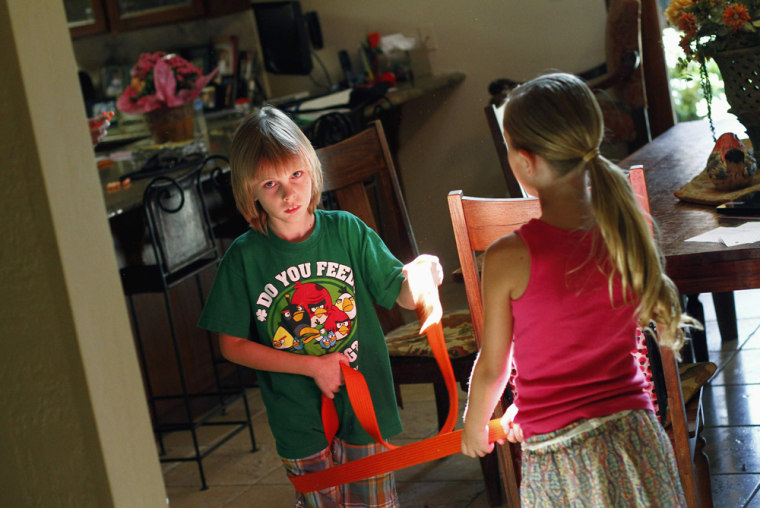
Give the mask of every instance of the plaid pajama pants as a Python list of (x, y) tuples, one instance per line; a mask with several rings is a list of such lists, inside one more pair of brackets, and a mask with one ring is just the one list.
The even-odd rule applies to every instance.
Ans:
[[(399, 508), (399, 504), (393, 472), (380, 475), (353, 483), (335, 486), (323, 490), (306, 493), (298, 493), (295, 508)], [(323, 470), (332, 466), (345, 463), (385, 451), (384, 447), (378, 443), (366, 445), (352, 445), (334, 437), (331, 447), (308, 457), (300, 459), (282, 459), (289, 477), (302, 475)]]

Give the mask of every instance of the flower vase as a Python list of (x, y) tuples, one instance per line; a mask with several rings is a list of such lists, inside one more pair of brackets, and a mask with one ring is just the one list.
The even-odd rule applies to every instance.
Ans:
[(183, 141), (194, 138), (194, 111), (192, 101), (179, 106), (164, 108), (159, 108), (145, 113), (145, 119), (153, 137), (153, 141), (158, 144)]
[[(727, 100), (730, 106), (729, 112), (735, 115), (745, 128), (751, 143), (753, 147), (760, 147), (760, 46), (722, 51), (715, 53), (714, 58), (720, 70), (724, 85)], [(758, 148), (754, 148), (756, 158), (757, 156)]]

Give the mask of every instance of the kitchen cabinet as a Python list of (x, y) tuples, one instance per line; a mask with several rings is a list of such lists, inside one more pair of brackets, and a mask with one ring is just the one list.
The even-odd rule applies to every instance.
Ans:
[(186, 21), (206, 17), (210, 18), (250, 9), (249, 0), (76, 0), (64, 0), (68, 24), (72, 38), (110, 32), (115, 33), (147, 27)]
[(205, 13), (203, 0), (105, 0), (105, 5), (112, 32), (118, 32), (138, 28), (176, 22), (199, 17)]
[(69, 29), (72, 38), (90, 35), (94, 35), (107, 32), (108, 27), (104, 9), (101, 0), (64, 0), (64, 6)]

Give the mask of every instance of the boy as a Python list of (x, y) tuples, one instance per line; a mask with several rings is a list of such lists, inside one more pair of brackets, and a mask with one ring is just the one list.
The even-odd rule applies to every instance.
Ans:
[[(321, 166), (313, 148), (303, 133), (285, 114), (269, 106), (252, 113), (234, 134), (230, 156), (233, 192), (238, 208), (252, 228), (235, 240), (223, 257), (199, 325), (219, 334), (221, 352), (228, 360), (257, 370), (257, 377), (279, 453), (289, 476), (307, 474), (382, 451), (357, 421), (342, 385), (341, 363), (359, 370), (367, 379), (383, 438), (391, 437), (401, 430), (384, 336), (372, 303), (390, 307), (395, 303), (411, 310), (415, 300), (404, 275), (403, 265), (389, 251), (377, 234), (348, 212), (317, 210), (322, 188)], [(392, 473), (299, 496), (295, 506), (357, 506), (390, 507), (399, 506)], [(326, 440), (321, 418), (321, 394), (334, 400), (341, 425), (331, 446)], [(442, 283), (442, 270), (435, 256), (420, 256), (415, 262), (428, 263), (436, 285)]]

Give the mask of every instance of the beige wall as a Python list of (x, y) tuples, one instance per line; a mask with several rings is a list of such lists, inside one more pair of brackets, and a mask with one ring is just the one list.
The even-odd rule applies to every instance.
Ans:
[(85, 118), (62, 2), (0, 0), (0, 63), (4, 76), (0, 91), (0, 153), (4, 154), (0, 177), (0, 299), (0, 319), (2, 408), (0, 412), (0, 497), (2, 506), (125, 507), (166, 507), (166, 498), (134, 347)]

